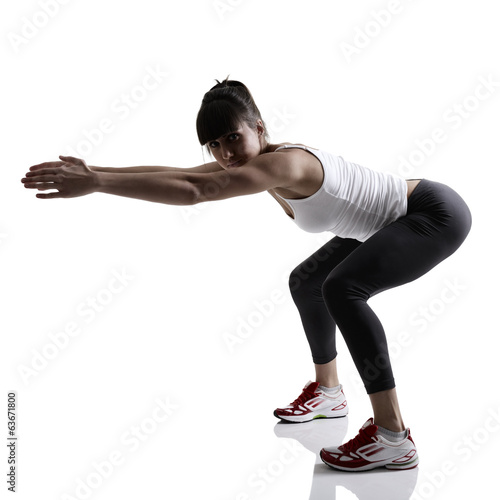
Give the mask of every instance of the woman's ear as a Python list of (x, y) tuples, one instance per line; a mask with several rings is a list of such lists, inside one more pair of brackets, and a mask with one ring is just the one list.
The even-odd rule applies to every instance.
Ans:
[(257, 122), (257, 131), (258, 135), (262, 135), (266, 132), (265, 131), (262, 121), (259, 119)]

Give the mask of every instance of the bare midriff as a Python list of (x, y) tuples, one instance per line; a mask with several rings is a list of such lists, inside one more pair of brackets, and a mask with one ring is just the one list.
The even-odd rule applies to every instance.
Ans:
[(420, 180), (421, 179), (411, 179), (413, 180), (408, 180), (406, 181), (408, 186), (407, 197), (408, 198), (409, 198), (416, 186), (419, 184)]

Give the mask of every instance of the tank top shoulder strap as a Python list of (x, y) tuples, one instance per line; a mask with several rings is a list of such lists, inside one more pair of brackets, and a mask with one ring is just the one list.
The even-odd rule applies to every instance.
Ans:
[(279, 149), (286, 148), (299, 148), (304, 150), (312, 154), (319, 160), (323, 167), (324, 163), (324, 157), (321, 151), (317, 149), (298, 144), (286, 144), (284, 145), (279, 147), (274, 151), (278, 151)]
[(296, 144), (286, 144), (284, 145), (279, 147), (274, 151), (276, 151), (283, 148), (298, 148), (306, 150), (308, 150), (309, 149), (305, 146)]

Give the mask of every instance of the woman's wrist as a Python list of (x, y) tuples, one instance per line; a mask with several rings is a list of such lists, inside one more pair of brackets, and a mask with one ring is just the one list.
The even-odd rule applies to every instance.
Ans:
[(105, 179), (103, 179), (103, 174), (105, 174), (105, 172), (98, 170), (93, 170), (92, 166), (91, 169), (93, 173), (93, 192), (102, 192), (103, 187), (105, 183)]

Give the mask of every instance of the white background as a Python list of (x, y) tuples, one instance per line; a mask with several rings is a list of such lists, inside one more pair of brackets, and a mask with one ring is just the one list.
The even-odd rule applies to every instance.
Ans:
[[(7, 392), (18, 391), (18, 499), (116, 498), (299, 499), (389, 498), (396, 482), (417, 481), (412, 498), (471, 498), (480, 488), (485, 498), (495, 488), (500, 424), (498, 388), (497, 257), (496, 231), (500, 86), (498, 22), (493, 1), (335, 1), (193, 0), (189, 2), (96, 0), (59, 2), (22, 0), (2, 7), (2, 147), (0, 233), (1, 333), (2, 495), (7, 492)], [(275, 142), (298, 142), (324, 149), (371, 168), (410, 178), (424, 177), (449, 184), (465, 198), (473, 213), (473, 230), (458, 252), (418, 281), (375, 297), (371, 303), (386, 327), (403, 415), (417, 443), (421, 464), (414, 473), (340, 474), (317, 462), (299, 430), (279, 438), (273, 410), (294, 400), (314, 371), (301, 323), (287, 286), (288, 273), (332, 235), (302, 233), (267, 193), (189, 207), (176, 207), (99, 194), (75, 199), (39, 200), (19, 182), (31, 165), (78, 153), (89, 165), (114, 166), (150, 165), (193, 166), (208, 160), (196, 138), (195, 120), (204, 92), (228, 74), (250, 87)], [(372, 411), (342, 338), (338, 334), (339, 372), (350, 406), (349, 418), (326, 424), (319, 445), (337, 444), (354, 436)], [(155, 88), (140, 87), (153, 69), (157, 76)], [(158, 400), (170, 402), (168, 418), (159, 410)], [(142, 425), (142, 441), (130, 438)], [(437, 128), (440, 143), (430, 143)], [(95, 131), (105, 119), (106, 132)], [(240, 339), (231, 349), (226, 339)], [(114, 456), (121, 462), (106, 466)], [(112, 279), (120, 273), (124, 284)], [(64, 333), (74, 327), (79, 335)]]

